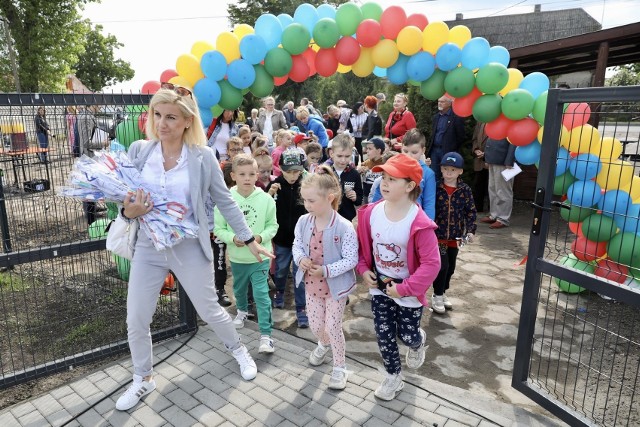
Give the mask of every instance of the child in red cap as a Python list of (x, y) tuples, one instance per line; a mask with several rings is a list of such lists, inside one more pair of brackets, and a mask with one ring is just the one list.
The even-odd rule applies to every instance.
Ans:
[(419, 194), (423, 171), (418, 161), (404, 154), (399, 154), (389, 159), (384, 165), (376, 166), (371, 171), (384, 173), (380, 187), (383, 200), (362, 207), (358, 213), (359, 262), (356, 269), (370, 289), (374, 322), (378, 344), (387, 375), (375, 392), (375, 396), (383, 400), (393, 400), (403, 387), (400, 358), (397, 337), (409, 348), (406, 358), (407, 367), (417, 369), (424, 363), (426, 346), (426, 333), (420, 326), (423, 310), (427, 303), (426, 293), (436, 277), (440, 268), (440, 256), (435, 231), (438, 227), (415, 202)]

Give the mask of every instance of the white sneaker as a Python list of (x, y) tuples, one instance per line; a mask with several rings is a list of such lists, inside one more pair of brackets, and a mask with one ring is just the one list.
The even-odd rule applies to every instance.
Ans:
[(322, 343), (318, 342), (318, 346), (310, 353), (309, 359), (309, 363), (314, 366), (318, 366), (324, 363), (326, 356), (330, 349), (330, 345), (325, 347)]
[(274, 353), (274, 345), (273, 340), (270, 336), (262, 335), (260, 339), (259, 353)]
[(439, 314), (444, 314), (446, 310), (444, 305), (443, 296), (438, 296), (434, 294), (433, 293), (431, 302), (433, 311)]
[(331, 376), (328, 388), (336, 390), (342, 390), (346, 388), (347, 381), (349, 372), (345, 368), (339, 367), (334, 367)]
[(420, 332), (422, 339), (421, 345), (416, 349), (409, 348), (409, 349), (406, 355), (406, 361), (407, 367), (412, 369), (416, 369), (423, 365), (425, 360), (426, 344), (426, 334), (424, 330), (420, 328)]
[(237, 361), (240, 367), (241, 376), (246, 380), (251, 380), (255, 378), (257, 374), (257, 367), (249, 352), (245, 346), (241, 344), (236, 350), (232, 351), (232, 354)]
[(233, 321), (233, 323), (236, 329), (240, 329), (244, 327), (244, 323), (248, 316), (248, 312), (238, 310), (235, 318)]
[(387, 372), (387, 376), (377, 389), (375, 390), (374, 395), (382, 400), (388, 401), (393, 400), (402, 389), (403, 389), (404, 385), (401, 374), (388, 374)]
[(116, 409), (122, 411), (128, 410), (135, 406), (140, 400), (143, 397), (155, 390), (156, 384), (152, 378), (149, 382), (143, 380), (143, 377), (134, 374), (133, 378), (133, 382), (125, 392), (119, 398), (116, 403)]
[(446, 295), (447, 294), (443, 294), (443, 304), (446, 310), (451, 310), (453, 306), (451, 302)]

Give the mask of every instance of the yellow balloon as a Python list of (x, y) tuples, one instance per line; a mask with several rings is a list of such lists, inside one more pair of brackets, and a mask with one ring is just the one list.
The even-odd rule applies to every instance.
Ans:
[(192, 54), (196, 57), (199, 62), (201, 58), (206, 52), (216, 49), (215, 48), (211, 43), (204, 41), (198, 41), (193, 44), (193, 45), (191, 49), (191, 54)]
[[(570, 134), (566, 127), (562, 126), (561, 125), (560, 138), (560, 146), (564, 147), (564, 148), (568, 149), (570, 138)], [(541, 126), (538, 132), (537, 137), (538, 140), (542, 145), (543, 141), (544, 126)]]
[(601, 144), (601, 149), (599, 153), (593, 153), (604, 159), (615, 159), (619, 158), (623, 150), (623, 146), (621, 142), (617, 139), (613, 137), (603, 137)]
[(320, 46), (315, 43), (311, 44), (311, 47), (313, 51), (318, 52), (320, 50)]
[(626, 191), (630, 196), (634, 204), (640, 202), (640, 176), (636, 176), (634, 175), (631, 180), (631, 182), (627, 185), (621, 186), (620, 189)]
[(219, 34), (216, 40), (216, 48), (219, 52), (223, 54), (228, 64), (237, 59), (241, 57), (239, 46), (239, 40), (237, 36), (232, 33), (227, 31)]
[(351, 71), (352, 70), (352, 66), (350, 65), (339, 64), (337, 70), (338, 73), (345, 74)]
[(602, 168), (600, 172), (596, 177), (596, 183), (606, 190), (626, 188), (631, 185), (634, 174), (634, 169), (633, 164), (625, 161), (617, 160), (613, 160), (609, 162), (607, 161), (602, 161)]
[(423, 50), (435, 55), (438, 49), (449, 41), (449, 29), (446, 23), (442, 22), (432, 22), (427, 25), (423, 32), (423, 44), (422, 46)]
[(368, 48), (362, 47), (360, 55), (357, 61), (351, 66), (353, 74), (359, 77), (367, 77), (372, 73), (375, 66), (371, 57), (372, 52), (372, 48)]
[(399, 52), (396, 44), (394, 41), (387, 39), (383, 39), (376, 44), (373, 48), (371, 57), (375, 65), (382, 68), (387, 68), (394, 64), (397, 60), (399, 56)]
[(191, 89), (193, 88), (193, 86), (185, 77), (178, 75), (179, 76), (175, 76), (170, 79), (169, 78), (169, 83)]
[(420, 51), (422, 47), (422, 31), (418, 27), (412, 26), (407, 26), (400, 31), (397, 37), (397, 41), (398, 50), (405, 55), (410, 56)]
[(243, 37), (250, 34), (254, 34), (255, 32), (254, 28), (247, 24), (240, 24), (235, 26), (233, 30), (233, 34), (241, 41)]
[(584, 125), (573, 128), (570, 132), (570, 138), (567, 149), (571, 152), (580, 153), (600, 153), (601, 139), (599, 131), (588, 123)]
[(512, 90), (518, 88), (520, 83), (524, 79), (523, 73), (519, 70), (515, 68), (508, 68), (508, 72), (509, 78), (507, 84), (503, 89), (499, 91), (499, 94), (503, 96)]
[(183, 77), (189, 82), (189, 86), (193, 87), (197, 81), (204, 77), (200, 67), (199, 60), (192, 54), (182, 54), (177, 58), (176, 65), (176, 70), (179, 75)]
[(471, 32), (469, 28), (463, 25), (458, 25), (451, 28), (449, 32), (449, 42), (453, 43), (462, 49), (465, 44), (471, 39)]

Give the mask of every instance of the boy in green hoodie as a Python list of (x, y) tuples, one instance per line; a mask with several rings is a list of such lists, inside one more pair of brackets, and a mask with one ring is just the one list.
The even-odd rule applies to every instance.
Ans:
[[(237, 315), (233, 323), (238, 328), (242, 328), (248, 315), (247, 288), (251, 282), (258, 316), (258, 323), (261, 335), (259, 353), (274, 353), (273, 341), (271, 337), (271, 303), (267, 280), (271, 261), (267, 258), (258, 263), (243, 241), (239, 240), (230, 226), (216, 208), (214, 216), (215, 222), (214, 234), (227, 245), (233, 279), (233, 290), (238, 310)], [(238, 204), (249, 226), (253, 232), (256, 241), (266, 247), (271, 247), (271, 241), (278, 229), (275, 202), (271, 196), (255, 186), (258, 176), (258, 167), (254, 158), (246, 154), (239, 154), (233, 158), (231, 176), (237, 185), (230, 189), (232, 197)]]

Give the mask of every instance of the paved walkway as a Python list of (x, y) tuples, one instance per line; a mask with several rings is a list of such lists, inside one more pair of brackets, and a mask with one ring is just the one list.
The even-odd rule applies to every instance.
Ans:
[[(346, 390), (338, 392), (326, 389), (332, 365), (310, 366), (307, 357), (316, 344), (282, 331), (273, 331), (277, 351), (271, 355), (257, 355), (259, 336), (255, 323), (248, 322), (242, 331), (243, 339), (256, 359), (259, 373), (253, 381), (242, 381), (235, 361), (208, 327), (201, 327), (196, 336), (163, 363), (156, 365), (158, 388), (129, 412), (121, 412), (114, 409), (116, 399), (122, 393), (122, 389), (68, 424), (74, 426), (299, 426), (311, 427), (322, 425), (350, 426), (425, 425), (441, 427), (468, 426), (526, 426), (559, 425), (557, 421), (527, 411), (517, 406), (501, 403), (471, 392), (422, 377), (405, 370), (405, 388), (394, 401), (384, 402), (375, 398), (373, 392), (384, 376), (380, 364), (369, 366), (369, 362), (347, 358), (348, 368), (352, 371)], [(0, 413), (0, 426), (61, 426), (123, 384), (127, 384), (131, 377), (131, 362), (127, 357), (83, 378), (23, 403), (7, 408)], [(188, 337), (183, 337), (154, 346), (156, 362), (170, 355)]]

